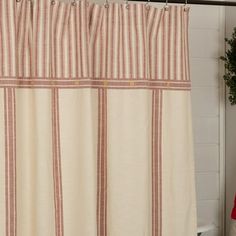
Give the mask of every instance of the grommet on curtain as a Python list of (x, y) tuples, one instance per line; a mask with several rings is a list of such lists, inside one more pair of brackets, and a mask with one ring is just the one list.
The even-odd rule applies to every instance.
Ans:
[(185, 0), (184, 9), (184, 11), (188, 11), (188, 6), (187, 8), (188, 0)]
[(21, 0), (16, 0), (17, 3), (21, 2)]
[(169, 0), (166, 0), (166, 3), (164, 7), (164, 10), (167, 11), (169, 10), (168, 1)]
[(128, 0), (125, 0), (125, 5), (126, 9), (129, 9), (129, 4)]
[(150, 4), (149, 6), (150, 0), (146, 0), (148, 1), (145, 3), (146, 10), (149, 10), (150, 8)]
[(76, 0), (75, 0), (72, 2), (72, 6), (76, 6)]
[(51, 0), (51, 5), (55, 5), (55, 0)]
[(108, 0), (105, 0), (104, 6), (105, 8), (109, 8), (109, 5)]

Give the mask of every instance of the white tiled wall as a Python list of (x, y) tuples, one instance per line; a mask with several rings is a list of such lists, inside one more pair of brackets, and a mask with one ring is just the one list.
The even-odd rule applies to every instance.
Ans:
[[(233, 205), (236, 189), (236, 141), (235, 143), (236, 137), (236, 128), (235, 124), (236, 116), (236, 106), (231, 106), (227, 99), (226, 114), (226, 232), (229, 232), (230, 226), (230, 218), (231, 212)], [(226, 35), (227, 37), (231, 37), (233, 30), (234, 27), (236, 27), (236, 8), (234, 7), (226, 7)]]
[(219, 84), (220, 74), (219, 58), (223, 44), (224, 32), (222, 28), (222, 9), (219, 7), (195, 6), (191, 6), (190, 19), (190, 59), (192, 86), (193, 86), (192, 93), (193, 119), (196, 172), (197, 198), (198, 218), (202, 220), (216, 225), (216, 229), (210, 233), (205, 234), (205, 236), (222, 236), (220, 193), (220, 150), (221, 146), (220, 131), (221, 120), (220, 95), (220, 82)]

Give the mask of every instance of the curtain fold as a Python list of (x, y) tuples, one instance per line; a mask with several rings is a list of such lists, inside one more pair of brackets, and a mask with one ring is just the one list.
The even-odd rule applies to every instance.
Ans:
[(15, 1), (1, 0), (0, 5), (0, 226), (0, 235), (5, 236), (176, 236), (196, 236), (196, 211), (192, 135), (190, 91), (191, 87), (189, 67), (188, 30), (189, 10), (183, 6), (169, 6), (168, 10), (151, 6), (147, 8), (144, 4), (131, 4), (109, 3), (109, 7), (81, 0), (75, 4), (57, 1), (39, 0), (33, 2), (28, 0)]

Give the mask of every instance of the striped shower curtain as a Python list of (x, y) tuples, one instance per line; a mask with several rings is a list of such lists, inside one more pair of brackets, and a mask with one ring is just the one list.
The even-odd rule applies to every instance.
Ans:
[(43, 0), (0, 0), (0, 236), (196, 236), (195, 196), (190, 95), (190, 85), (188, 47), (188, 10), (181, 6), (171, 6), (167, 9), (139, 4), (112, 3), (104, 6), (84, 1), (66, 2)]

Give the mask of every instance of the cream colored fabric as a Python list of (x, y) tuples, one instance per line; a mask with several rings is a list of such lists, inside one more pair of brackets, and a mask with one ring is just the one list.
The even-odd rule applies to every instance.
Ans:
[(170, 6), (167, 11), (163, 8), (147, 7), (143, 4), (124, 4), (110, 3), (108, 8), (82, 0), (75, 4), (56, 1), (40, 0), (32, 2), (27, 0), (15, 1), (1, 0), (0, 6), (0, 236), (196, 236), (196, 213), (192, 137), (188, 43), (188, 17), (189, 11), (182, 6)]
[(163, 222), (168, 222), (167, 224), (163, 223), (163, 235), (195, 235), (195, 218), (189, 219), (190, 215), (195, 216), (195, 189), (193, 183), (194, 183), (193, 168), (193, 162), (192, 158), (193, 153), (192, 134), (191, 111), (190, 92), (172, 91), (165, 91), (163, 95), (163, 126), (162, 130), (163, 154), (162, 174), (163, 182), (162, 186), (163, 196)]

